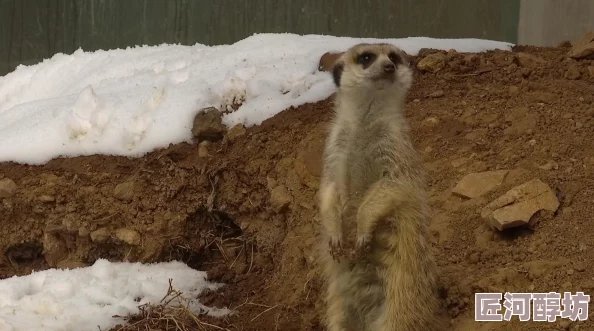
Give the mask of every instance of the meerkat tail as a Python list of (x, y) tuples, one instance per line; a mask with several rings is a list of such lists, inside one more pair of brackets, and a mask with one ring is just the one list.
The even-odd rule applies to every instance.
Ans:
[(385, 261), (387, 265), (383, 277), (385, 281), (386, 291), (384, 313), (378, 331), (390, 331), (394, 330), (409, 331), (441, 331), (445, 330), (442, 320), (438, 317), (440, 308), (437, 291), (436, 266), (433, 255), (429, 254), (430, 246), (426, 227), (423, 225), (429, 216), (421, 210), (413, 208), (403, 208), (394, 215), (397, 219), (399, 231), (396, 240), (398, 244), (394, 247), (397, 258), (387, 258)]

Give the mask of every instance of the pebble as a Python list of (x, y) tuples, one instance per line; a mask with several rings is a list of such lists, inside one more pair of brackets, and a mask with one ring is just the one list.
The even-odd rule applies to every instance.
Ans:
[(4, 179), (0, 179), (0, 199), (4, 198), (8, 198), (13, 196), (15, 194), (17, 186), (15, 182), (9, 178), (2, 178)]

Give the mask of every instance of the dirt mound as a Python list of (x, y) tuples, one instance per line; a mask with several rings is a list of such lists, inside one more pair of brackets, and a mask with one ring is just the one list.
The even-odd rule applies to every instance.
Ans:
[[(200, 316), (202, 322), (231, 330), (322, 330), (319, 321), (323, 306), (320, 300), (321, 288), (314, 262), (317, 217), (315, 196), (321, 169), (321, 155), (331, 112), (332, 99), (285, 111), (257, 126), (235, 133), (227, 139), (207, 145), (182, 144), (159, 150), (139, 159), (102, 156), (56, 159), (43, 166), (28, 166), (9, 163), (0, 164), (0, 195), (0, 278), (48, 267), (73, 267), (92, 264), (97, 258), (145, 262), (178, 259), (209, 273), (211, 279), (228, 284), (219, 291), (202, 296), (203, 304), (235, 308), (238, 314), (221, 321)], [(474, 292), (592, 292), (594, 286), (592, 254), (594, 234), (588, 231), (594, 209), (594, 149), (591, 132), (594, 125), (594, 60), (570, 60), (567, 47), (550, 48), (518, 47), (513, 52), (495, 51), (473, 55), (425, 50), (422, 56), (434, 56), (417, 72), (407, 105), (407, 114), (428, 173), (433, 220), (432, 227), (442, 283), (454, 330), (590, 330), (594, 323), (562, 320), (552, 323), (511, 321), (487, 324), (474, 322)], [(540, 179), (555, 191), (561, 203), (555, 214), (542, 216), (528, 229), (510, 229), (501, 233), (489, 229), (481, 215), (482, 208), (509, 190), (533, 179)], [(451, 191), (466, 174), (490, 170), (510, 170), (502, 181), (490, 191), (472, 199), (462, 199)], [(422, 58), (413, 58), (416, 65)]]

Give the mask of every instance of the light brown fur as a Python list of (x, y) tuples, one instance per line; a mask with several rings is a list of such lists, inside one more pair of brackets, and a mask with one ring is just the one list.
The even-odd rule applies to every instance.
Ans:
[[(411, 142), (409, 128), (403, 114), (405, 96), (412, 82), (412, 73), (405, 53), (389, 44), (360, 44), (345, 52), (334, 64), (333, 76), (338, 87), (335, 103), (335, 117), (325, 146), (323, 172), (319, 193), (319, 200), (322, 235), (320, 253), (327, 282), (326, 297), (326, 323), (328, 331), (431, 331), (444, 330), (439, 317), (439, 303), (436, 281), (436, 268), (430, 246), (428, 227), (430, 218), (425, 189), (424, 176), (418, 155)], [(360, 55), (373, 53), (376, 57), (370, 64)], [(384, 64), (395, 64), (395, 71), (385, 73)]]

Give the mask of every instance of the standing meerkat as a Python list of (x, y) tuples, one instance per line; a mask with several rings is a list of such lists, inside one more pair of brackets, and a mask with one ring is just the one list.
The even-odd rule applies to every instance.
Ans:
[(320, 249), (326, 281), (326, 324), (329, 331), (432, 331), (443, 330), (436, 278), (436, 265), (431, 251), (428, 226), (430, 221), (424, 175), (419, 158), (410, 138), (410, 130), (403, 113), (406, 95), (412, 83), (412, 73), (406, 53), (390, 44), (360, 44), (351, 48), (336, 60), (331, 74), (338, 89), (335, 100), (335, 116), (325, 145), (323, 172), (318, 195), (323, 238)]

